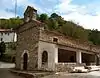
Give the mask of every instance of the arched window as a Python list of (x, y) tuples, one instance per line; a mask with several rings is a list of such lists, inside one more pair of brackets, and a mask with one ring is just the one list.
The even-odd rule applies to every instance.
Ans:
[(42, 56), (42, 64), (44, 64), (48, 62), (48, 55), (47, 51), (43, 51)]

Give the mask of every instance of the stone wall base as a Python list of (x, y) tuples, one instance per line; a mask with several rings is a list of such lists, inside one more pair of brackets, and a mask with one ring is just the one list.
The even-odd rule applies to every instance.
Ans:
[(59, 64), (55, 64), (55, 71), (58, 72), (66, 72), (71, 70), (72, 69), (74, 68), (72, 67), (79, 66), (85, 66), (85, 64), (84, 63), (80, 64), (74, 63), (57, 63)]

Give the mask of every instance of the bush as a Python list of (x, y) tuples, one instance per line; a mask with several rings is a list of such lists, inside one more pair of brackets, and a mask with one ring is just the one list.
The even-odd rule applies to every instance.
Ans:
[(0, 59), (0, 61), (8, 62), (13, 63), (11, 62), (15, 62), (15, 57), (7, 54), (6, 54), (2, 55), (2, 57)]

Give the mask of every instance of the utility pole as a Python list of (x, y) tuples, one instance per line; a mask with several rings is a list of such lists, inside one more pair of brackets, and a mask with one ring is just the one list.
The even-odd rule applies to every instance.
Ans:
[(15, 0), (15, 17), (16, 19), (17, 9), (17, 0)]

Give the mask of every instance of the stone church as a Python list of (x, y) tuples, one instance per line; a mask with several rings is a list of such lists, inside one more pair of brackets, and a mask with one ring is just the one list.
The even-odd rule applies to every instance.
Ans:
[(18, 38), (17, 44), (16, 55), (16, 69), (25, 70), (41, 70), (54, 71), (67, 70), (68, 67), (78, 65), (99, 65), (100, 63), (100, 57), (99, 59), (100, 51), (100, 47), (92, 45), (86, 42), (80, 42), (79, 40), (75, 40), (66, 36), (63, 35), (63, 34), (53, 31), (51, 31), (44, 29), (44, 24), (37, 20), (36, 21), (37, 10), (32, 7), (28, 6), (24, 14), (24, 24), (18, 27), (16, 30)]

